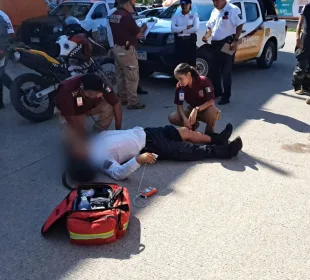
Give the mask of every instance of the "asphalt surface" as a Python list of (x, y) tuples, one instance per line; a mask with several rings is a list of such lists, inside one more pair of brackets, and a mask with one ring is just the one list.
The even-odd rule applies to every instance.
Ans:
[[(6, 95), (7, 108), (0, 111), (0, 190), (1, 220), (0, 235), (0, 279), (28, 279), (32, 280), (77, 279), (227, 279), (263, 280), (309, 279), (310, 227), (309, 216), (310, 212), (309, 163), (310, 106), (305, 103), (306, 97), (294, 95), (291, 89), (291, 78), (295, 62), (293, 54), (295, 34), (289, 32), (285, 48), (280, 51), (278, 61), (268, 70), (257, 69), (255, 62), (234, 67), (232, 102), (222, 108), (222, 118), (217, 126), (219, 131), (229, 122), (235, 126), (233, 137), (241, 134), (244, 144), (243, 152), (234, 160), (216, 160), (190, 163), (162, 162), (146, 168), (143, 186), (154, 186), (160, 190), (151, 200), (149, 205), (142, 209), (133, 207), (128, 234), (121, 240), (109, 245), (94, 247), (85, 247), (70, 245), (65, 229), (60, 225), (45, 238), (40, 235), (41, 227), (52, 210), (58, 205), (68, 192), (61, 184), (61, 165), (58, 142), (60, 132), (57, 119), (38, 124), (31, 123), (16, 114)], [(129, 111), (124, 108), (124, 128), (130, 128), (136, 125), (145, 126), (159, 126), (167, 124), (167, 115), (173, 111), (174, 80), (159, 77), (146, 79), (141, 83), (151, 94), (140, 97), (147, 105), (147, 109), (139, 111)], [(142, 168), (121, 184), (129, 189), (132, 197), (136, 196), (138, 184), (142, 174)], [(10, 70), (13, 76), (22, 70), (15, 65)], [(101, 180), (111, 182), (110, 178), (102, 175)]]

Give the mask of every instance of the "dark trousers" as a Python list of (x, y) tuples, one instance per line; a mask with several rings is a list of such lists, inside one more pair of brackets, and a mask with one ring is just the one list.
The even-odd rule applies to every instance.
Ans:
[(221, 50), (223, 46), (226, 42), (231, 43), (233, 38), (228, 38), (230, 39), (225, 39), (221, 41), (212, 41), (211, 47), (213, 51), (212, 59), (210, 67), (210, 73), (209, 75), (213, 84), (214, 88), (215, 96), (217, 97), (221, 97), (226, 100), (229, 100), (231, 95), (232, 75), (232, 68), (234, 61), (234, 55), (230, 55), (223, 52)]
[(295, 53), (297, 61), (297, 62), (294, 73), (293, 74), (293, 79), (292, 83), (295, 90), (299, 90), (303, 87), (308, 88), (310, 87), (310, 36), (306, 34), (302, 34), (302, 35), (301, 39), (303, 44), (303, 48), (301, 49), (295, 49)]
[(183, 141), (180, 135), (178, 130), (172, 125), (167, 125), (169, 126), (154, 128), (145, 128), (146, 136), (146, 145), (142, 152), (146, 152), (155, 153), (159, 156), (158, 159), (161, 160), (190, 161), (196, 161), (205, 159), (216, 158), (230, 158), (230, 155), (227, 146), (215, 146), (211, 145), (195, 144)]
[(186, 63), (190, 65), (191, 66), (196, 67), (196, 59), (197, 53), (196, 40), (190, 39), (192, 38), (181, 39), (176, 36), (175, 46), (176, 58), (176, 65), (177, 65), (181, 63)]

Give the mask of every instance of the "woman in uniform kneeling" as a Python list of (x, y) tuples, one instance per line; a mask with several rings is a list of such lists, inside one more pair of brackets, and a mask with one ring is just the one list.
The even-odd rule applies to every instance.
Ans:
[[(215, 131), (215, 122), (220, 119), (220, 111), (215, 107), (214, 102), (215, 97), (213, 87), (211, 81), (207, 78), (203, 76), (200, 76), (195, 68), (184, 63), (178, 65), (174, 71), (175, 77), (179, 81), (176, 87), (175, 98), (174, 102), (177, 106), (177, 111), (169, 115), (168, 119), (171, 124), (179, 126), (184, 126), (191, 130), (196, 130), (199, 125), (199, 121), (206, 123), (205, 133), (211, 136)], [(187, 109), (182, 108), (185, 100), (188, 105)]]

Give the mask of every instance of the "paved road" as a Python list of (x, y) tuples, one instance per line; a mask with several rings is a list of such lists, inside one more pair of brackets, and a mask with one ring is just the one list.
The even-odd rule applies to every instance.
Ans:
[[(57, 119), (37, 125), (30, 123), (17, 115), (10, 104), (0, 114), (0, 181), (1, 189), (0, 202), (1, 208), (0, 247), (2, 252), (0, 258), (0, 279), (28, 279), (32, 280), (79, 279), (228, 279), (257, 280), (310, 279), (309, 272), (310, 234), (309, 143), (310, 121), (309, 106), (305, 104), (305, 97), (295, 96), (291, 90), (291, 76), (295, 61), (292, 53), (294, 45), (294, 34), (290, 33), (285, 47), (279, 55), (279, 59), (270, 70), (258, 70), (254, 62), (235, 67), (232, 103), (223, 108), (223, 117), (217, 129), (222, 129), (229, 120), (235, 127), (234, 137), (240, 133), (244, 142), (244, 150), (237, 159), (191, 163), (162, 162), (147, 168), (143, 186), (156, 186), (160, 190), (145, 209), (133, 208), (130, 229), (125, 238), (113, 244), (99, 247), (81, 247), (69, 245), (65, 230), (59, 228), (47, 238), (40, 237), (40, 228), (49, 214), (68, 192), (60, 183), (60, 162), (57, 150), (57, 141), (59, 134)], [(147, 103), (147, 110), (135, 112), (125, 110), (124, 127), (129, 128), (135, 125), (150, 126), (165, 125), (173, 104), (173, 80), (151, 78), (144, 81), (144, 87), (152, 93), (141, 98)], [(122, 184), (128, 187), (133, 198), (143, 170), (139, 170)], [(102, 180), (111, 181), (108, 177), (102, 176)]]

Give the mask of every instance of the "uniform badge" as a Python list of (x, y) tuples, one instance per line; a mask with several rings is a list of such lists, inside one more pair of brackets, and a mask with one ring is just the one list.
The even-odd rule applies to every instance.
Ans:
[(193, 20), (191, 19), (195, 18), (191, 15), (190, 17), (189, 15), (189, 19)]
[(107, 93), (111, 93), (112, 92), (112, 88), (110, 86), (106, 86), (105, 90), (106, 90)]
[(205, 88), (207, 93), (211, 93), (212, 92), (212, 88), (211, 87), (207, 87)]
[(77, 105), (78, 107), (83, 106), (83, 101), (82, 97), (78, 97), (77, 100)]
[(202, 97), (204, 97), (204, 94), (203, 90), (200, 90), (199, 92), (199, 96)]
[(223, 19), (227, 20), (228, 18), (229, 12), (226, 11), (224, 14)]
[(184, 93), (185, 92), (181, 91), (179, 93), (179, 101), (184, 101)]

